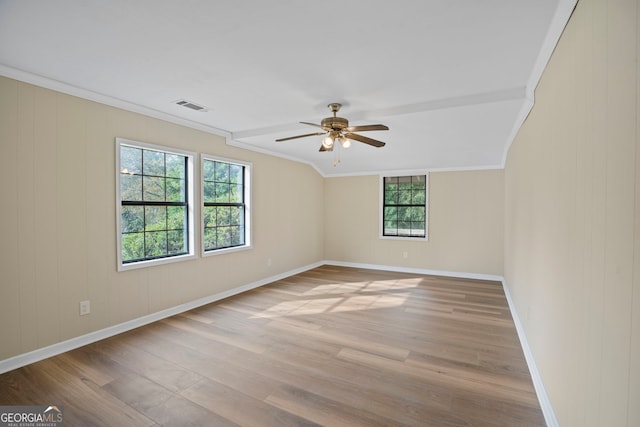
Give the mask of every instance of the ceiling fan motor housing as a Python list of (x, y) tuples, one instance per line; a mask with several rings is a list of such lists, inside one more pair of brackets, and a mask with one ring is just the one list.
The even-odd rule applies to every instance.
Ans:
[(324, 118), (321, 122), (321, 126), (329, 130), (341, 130), (348, 127), (349, 123), (347, 119), (339, 117), (330, 117)]

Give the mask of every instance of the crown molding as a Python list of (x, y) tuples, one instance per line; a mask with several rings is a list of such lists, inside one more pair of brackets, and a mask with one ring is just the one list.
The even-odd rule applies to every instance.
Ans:
[(117, 108), (147, 116), (219, 136), (223, 136), (228, 140), (232, 134), (229, 131), (206, 125), (153, 109), (86, 89), (78, 87), (56, 80), (0, 64), (0, 75), (6, 77), (26, 83), (31, 84), (62, 93)]

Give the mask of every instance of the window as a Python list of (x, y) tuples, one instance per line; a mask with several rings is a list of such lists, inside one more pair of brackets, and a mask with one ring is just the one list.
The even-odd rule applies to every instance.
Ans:
[(381, 227), (382, 231), (382, 237), (405, 238), (427, 238), (427, 174), (423, 175), (403, 176), (391, 176), (381, 177), (382, 213)]
[(202, 200), (203, 254), (211, 254), (249, 248), (250, 244), (250, 182), (251, 164), (242, 162), (202, 155)]
[(116, 138), (117, 185), (118, 271), (181, 260), (195, 256), (194, 246), (193, 211), (193, 166), (195, 154), (174, 149), (135, 142)]

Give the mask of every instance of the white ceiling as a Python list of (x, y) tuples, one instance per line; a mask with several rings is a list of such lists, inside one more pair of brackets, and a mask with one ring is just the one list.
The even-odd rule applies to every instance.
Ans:
[[(577, 0), (326, 0), (319, 2), (292, 0), (80, 0), (28, 1), (0, 0), (0, 74), (228, 136), (227, 143), (311, 163), (324, 176), (359, 174), (422, 169), (472, 169), (501, 167), (509, 144), (532, 105), (533, 89)], [(331, 115), (327, 105), (333, 101), (345, 104), (338, 115), (349, 119), (351, 125), (383, 123), (391, 130), (368, 132), (364, 135), (388, 142), (382, 149), (355, 142), (349, 150), (319, 153), (320, 135), (276, 144), (274, 139), (317, 131), (299, 121), (317, 122)], [(208, 107), (208, 112), (196, 112), (173, 104), (183, 98)], [(340, 165), (332, 166), (339, 155)]]

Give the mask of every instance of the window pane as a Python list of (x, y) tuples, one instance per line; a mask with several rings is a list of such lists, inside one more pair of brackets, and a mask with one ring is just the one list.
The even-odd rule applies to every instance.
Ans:
[(406, 207), (398, 207), (397, 210), (398, 210), (397, 219), (401, 221), (406, 221), (410, 219), (410, 208)]
[(231, 166), (230, 164), (230, 182), (238, 184), (243, 182), (244, 168), (244, 167), (240, 165), (236, 165), (232, 164)]
[(211, 182), (204, 182), (204, 202), (206, 203), (210, 203), (215, 202), (215, 183)]
[(384, 197), (385, 197), (384, 203), (387, 204), (397, 204), (398, 202), (398, 192), (396, 191), (385, 191)]
[(156, 177), (149, 177), (145, 176), (143, 182), (143, 188), (144, 192), (143, 196), (143, 200), (148, 201), (165, 201), (165, 179)]
[(401, 235), (409, 235), (410, 227), (411, 229), (410, 222), (408, 221), (399, 221), (398, 224), (398, 234)]
[(415, 204), (424, 204), (425, 202), (425, 190), (423, 189), (421, 190), (412, 190), (412, 203)]
[(230, 188), (231, 191), (229, 197), (230, 195), (230, 202), (233, 203), (242, 203), (243, 201), (243, 186), (241, 185), (231, 185)]
[(142, 176), (137, 175), (121, 174), (120, 177), (120, 184), (121, 200), (126, 201), (138, 201), (142, 199)]
[(166, 182), (166, 201), (173, 202), (184, 202), (185, 192), (185, 181), (182, 179), (171, 178), (167, 178), (165, 182)]
[(384, 218), (390, 220), (396, 220), (397, 218), (397, 207), (385, 207), (384, 210)]
[(231, 211), (230, 207), (218, 207), (216, 208), (217, 212), (217, 225), (220, 226), (226, 226), (230, 225), (230, 211)]
[(132, 233), (128, 234), (122, 234), (122, 261), (125, 262), (144, 258), (144, 233)]
[(145, 233), (145, 257), (156, 257), (163, 256), (167, 254), (167, 231), (156, 231)]
[(146, 175), (161, 176), (165, 176), (165, 154), (162, 152), (148, 150), (144, 150), (143, 157), (143, 174)]
[(231, 227), (230, 226), (231, 238), (230, 245), (235, 246), (245, 243), (243, 241), (243, 237), (241, 233), (241, 227), (235, 226)]
[(414, 235), (424, 235), (424, 222), (413, 222), (411, 223), (412, 233)]
[(425, 218), (425, 208), (423, 207), (412, 207), (411, 210), (411, 220), (414, 221), (424, 222)]
[(187, 223), (187, 210), (186, 206), (167, 206), (167, 230), (182, 230), (186, 229)]
[(204, 230), (204, 246), (205, 250), (209, 250), (217, 248), (216, 247), (216, 229), (214, 228), (208, 228)]
[(144, 208), (141, 206), (123, 206), (121, 210), (121, 233), (142, 232), (144, 229)]
[(231, 225), (235, 225), (237, 226), (242, 225), (244, 216), (243, 214), (243, 210), (245, 210), (241, 207), (231, 207), (230, 210), (231, 217), (230, 219), (230, 223)]
[(214, 180), (217, 182), (229, 182), (229, 177), (230, 173), (229, 169), (230, 165), (227, 163), (219, 162), (215, 162), (215, 175)]
[(167, 207), (163, 206), (145, 206), (145, 231), (150, 231), (167, 230)]
[(214, 207), (204, 207), (203, 214), (204, 227), (207, 228), (214, 227), (216, 224), (216, 208)]
[(227, 247), (231, 246), (231, 228), (229, 227), (220, 227), (218, 228), (217, 229), (217, 247)]
[(168, 245), (167, 250), (168, 254), (172, 254), (187, 253), (187, 241), (185, 238), (184, 232), (181, 230), (174, 230), (168, 232)]
[(120, 166), (121, 168), (120, 173), (127, 174), (142, 174), (142, 150), (138, 148), (130, 147), (122, 145), (120, 147)]
[(226, 203), (230, 202), (230, 185), (223, 183), (215, 183), (215, 203)]
[(398, 192), (398, 201), (397, 203), (402, 205), (411, 204), (411, 191), (405, 189)]
[(184, 179), (185, 175), (185, 157), (183, 156), (172, 154), (165, 154), (166, 164), (166, 176), (168, 177)]
[(425, 177), (421, 176), (414, 176), (412, 182), (412, 189), (417, 190), (425, 190), (426, 186)]
[(203, 176), (203, 180), (208, 181), (213, 181), (215, 176), (214, 171), (215, 163), (212, 161), (208, 160), (204, 160), (203, 165), (203, 170), (202, 172)]

